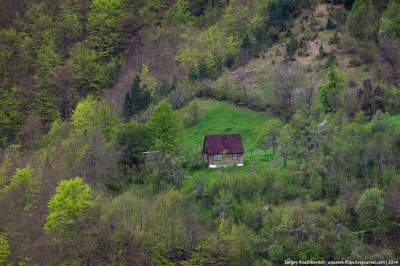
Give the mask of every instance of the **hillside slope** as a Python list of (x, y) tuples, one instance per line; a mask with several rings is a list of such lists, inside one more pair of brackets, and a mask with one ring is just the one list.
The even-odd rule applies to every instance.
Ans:
[[(269, 116), (263, 113), (252, 111), (244, 107), (239, 107), (229, 103), (212, 100), (196, 100), (200, 107), (201, 116), (199, 121), (192, 127), (188, 128), (183, 131), (184, 139), (184, 147), (186, 151), (195, 152), (201, 151), (201, 149), (205, 135), (212, 134), (218, 134), (237, 133), (241, 134), (245, 150), (255, 146), (257, 141), (265, 131), (266, 127), (269, 123), (282, 123), (280, 119)], [(181, 110), (184, 114), (185, 109)]]

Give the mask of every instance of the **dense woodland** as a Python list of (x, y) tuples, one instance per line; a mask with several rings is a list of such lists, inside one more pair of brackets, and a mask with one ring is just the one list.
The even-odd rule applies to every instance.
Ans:
[[(400, 2), (396, 0), (31, 0), (0, 0), (0, 265), (283, 265), (285, 260), (387, 260), (400, 258)], [(208, 169), (201, 155), (202, 139), (206, 133), (242, 133), (245, 145), (245, 167), (239, 168)]]

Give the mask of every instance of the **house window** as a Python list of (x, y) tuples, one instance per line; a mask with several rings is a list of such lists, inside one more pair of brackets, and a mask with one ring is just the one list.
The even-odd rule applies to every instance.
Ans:
[(237, 160), (239, 158), (238, 154), (230, 154), (229, 157), (231, 160)]
[(213, 155), (213, 160), (218, 161), (222, 159), (222, 155)]

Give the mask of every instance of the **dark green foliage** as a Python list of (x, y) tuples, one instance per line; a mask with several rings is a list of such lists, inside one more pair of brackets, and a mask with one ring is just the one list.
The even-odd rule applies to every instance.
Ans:
[(147, 151), (150, 145), (150, 136), (149, 132), (146, 127), (135, 122), (128, 122), (128, 123), (120, 125), (115, 131), (113, 138), (116, 144), (120, 146), (124, 151), (124, 156), (123, 160), (126, 164), (131, 165), (139, 162), (140, 156), (143, 152)]
[(336, 54), (334, 53), (330, 53), (326, 59), (326, 63), (327, 67), (329, 67), (333, 65), (337, 65), (336, 56)]
[(344, 79), (342, 75), (338, 72), (335, 64), (331, 64), (329, 68), (327, 76), (327, 81), (319, 87), (320, 99), (323, 113), (336, 112), (340, 108), (342, 100), (343, 94)]
[(123, 112), (126, 119), (130, 118), (137, 113), (146, 109), (150, 103), (150, 94), (146, 87), (147, 86), (142, 86), (139, 75), (137, 75), (134, 79), (132, 84), (130, 88), (125, 97)]
[(191, 12), (194, 16), (199, 16), (204, 15), (207, 9), (217, 8), (217, 4), (216, 1), (210, 0), (188, 0), (188, 5)]
[(292, 37), (288, 37), (285, 42), (286, 47), (286, 51), (287, 55), (290, 60), (293, 60), (297, 50), (299, 46), (297, 39), (296, 39)]
[[(324, 2), (287, 0), (223, 1), (206, 0), (148, 1), (124, 0), (2, 0), (0, 7), (0, 264), (26, 265), (283, 265), (288, 258), (296, 260), (393, 258), (399, 255), (396, 246), (399, 219), (400, 169), (400, 148), (398, 126), (400, 106), (400, 91), (395, 83), (400, 35), (399, 4), (395, 1), (328, 0)], [(203, 134), (241, 133), (245, 145), (244, 166), (209, 170), (201, 152)], [(234, 102), (261, 111), (257, 112), (233, 105), (196, 100), (185, 106), (196, 94)], [(270, 84), (259, 91), (260, 77), (268, 72), (270, 61), (275, 66), (271, 68)], [(338, 68), (356, 84), (347, 87)], [(275, 41), (285, 45), (287, 57), (282, 56), (280, 44), (271, 49)], [(266, 117), (272, 114), (285, 121), (285, 125)], [(357, 85), (365, 74), (374, 81)], [(140, 71), (131, 85), (128, 75)], [(320, 56), (315, 59), (315, 44), (320, 45)], [(116, 114), (122, 114), (128, 122), (122, 123)], [(306, 74), (301, 67), (303, 61), (309, 66)], [(325, 62), (328, 68), (326, 79), (320, 80), (326, 69)], [(349, 72), (343, 70), (351, 57)], [(301, 25), (292, 25), (297, 17)], [(157, 106), (147, 110), (151, 102)], [(181, 117), (186, 127), (182, 131)]]
[(395, 1), (391, 1), (389, 6), (383, 14), (383, 15), (380, 22), (379, 35), (384, 36), (382, 35), (387, 35), (387, 36), (396, 40), (400, 40), (400, 8), (400, 4)]
[(19, 105), (18, 99), (16, 95), (16, 89), (14, 88), (10, 90), (6, 89), (2, 89), (0, 92), (0, 107), (1, 105), (0, 114), (0, 147), (12, 142), (15, 140), (17, 133), (21, 124), (21, 114), (18, 108), (18, 103)]
[(296, 249), (297, 257), (301, 260), (305, 261), (306, 260), (318, 260), (322, 259), (322, 257), (319, 245), (317, 243), (310, 241), (303, 241), (299, 243), (298, 242)]
[(346, 9), (350, 10), (352, 7), (355, 1), (356, 0), (325, 0), (325, 2), (330, 3), (336, 5), (343, 4), (346, 8)]
[(280, 30), (284, 30), (287, 29), (288, 24), (293, 17), (296, 10), (298, 6), (299, 1), (291, 0), (273, 0), (267, 7), (266, 11), (267, 21), (267, 25), (273, 27), (274, 27)]
[(385, 216), (384, 211), (384, 202), (380, 189), (372, 188), (365, 191), (361, 196), (357, 203), (356, 207), (356, 211), (358, 215), (359, 223), (360, 227), (367, 233), (371, 233), (374, 235), (379, 235), (384, 227)]
[[(379, 18), (376, 9), (368, 1), (360, 0), (356, 0), (347, 19), (347, 26), (349, 31), (356, 37), (360, 39), (367, 40), (373, 40), (377, 37), (378, 27), (379, 27), (378, 18)], [(364, 22), (361, 27), (361, 21)]]

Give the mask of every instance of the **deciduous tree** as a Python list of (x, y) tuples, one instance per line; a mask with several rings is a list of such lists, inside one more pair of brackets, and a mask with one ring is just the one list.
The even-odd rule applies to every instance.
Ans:
[(76, 178), (68, 180), (61, 180), (56, 189), (55, 193), (50, 200), (48, 204), (49, 212), (44, 226), (44, 230), (55, 231), (62, 234), (69, 234), (69, 226), (76, 222), (90, 204), (93, 197), (92, 189), (79, 177)]
[(147, 125), (150, 131), (152, 138), (153, 147), (160, 150), (164, 153), (169, 152), (176, 150), (180, 147), (181, 143), (181, 127), (180, 122), (178, 118), (171, 105), (167, 101), (163, 101), (155, 108), (154, 112), (150, 118)]

